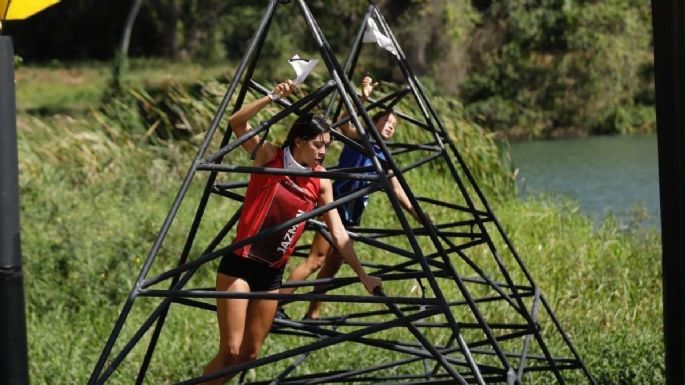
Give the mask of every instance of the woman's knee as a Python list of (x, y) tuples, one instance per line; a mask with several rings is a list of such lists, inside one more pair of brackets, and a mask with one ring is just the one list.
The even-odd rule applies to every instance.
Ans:
[(240, 345), (228, 344), (224, 350), (220, 353), (223, 359), (224, 365), (230, 365), (235, 363), (239, 361), (241, 357), (241, 349)]
[(257, 347), (246, 347), (241, 351), (240, 356), (241, 363), (242, 362), (251, 361), (257, 359), (259, 354), (259, 348)]
[(242, 346), (228, 345), (220, 354), (224, 364), (224, 366), (233, 365), (247, 361), (253, 360), (257, 358), (259, 353), (259, 348), (251, 346)]

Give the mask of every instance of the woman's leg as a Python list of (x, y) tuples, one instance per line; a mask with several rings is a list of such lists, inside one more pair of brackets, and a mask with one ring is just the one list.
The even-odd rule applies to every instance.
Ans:
[[(241, 363), (253, 360), (257, 358), (261, 347), (265, 339), (271, 328), (278, 304), (278, 300), (270, 300), (254, 299), (250, 301), (247, 310), (247, 322), (245, 326), (245, 331), (241, 347), (239, 362), (235, 363)], [(267, 291), (270, 293), (279, 293), (278, 289)]]
[[(307, 279), (312, 274), (320, 268), (324, 264), (324, 260), (331, 247), (327, 240), (319, 233), (317, 233), (314, 238), (306, 261), (300, 264), (293, 269), (287, 281), (299, 281)], [(282, 288), (280, 292), (283, 294), (290, 294), (296, 291), (296, 287), (290, 287), (288, 288)]]
[[(325, 259), (323, 266), (317, 276), (317, 279), (333, 278), (339, 270), (342, 264), (342, 257), (335, 249), (331, 247), (329, 254)], [(311, 301), (305, 316), (307, 318), (318, 319), (320, 315), (321, 301)], [(318, 290), (324, 289), (324, 287), (320, 286), (315, 288)]]
[[(245, 299), (217, 299), (217, 316), (219, 327), (220, 339), (218, 352), (214, 359), (205, 367), (203, 375), (214, 372), (234, 364), (239, 360), (241, 347), (243, 340), (247, 315), (249, 306), (249, 300)], [(235, 292), (250, 292), (250, 288), (247, 282), (242, 279), (217, 273), (216, 286), (216, 291)], [(219, 385), (230, 379), (233, 375), (217, 379), (204, 383), (207, 385)]]

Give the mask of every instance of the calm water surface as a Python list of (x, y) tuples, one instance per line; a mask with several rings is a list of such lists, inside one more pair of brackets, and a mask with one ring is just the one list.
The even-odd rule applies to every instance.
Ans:
[(633, 209), (637, 207), (644, 207), (650, 215), (645, 224), (659, 227), (658, 163), (656, 135), (641, 135), (639, 136), (618, 136), (548, 141), (534, 141), (511, 144), (511, 153), (514, 165), (519, 171), (517, 181), (518, 189), (523, 196), (539, 193), (547, 193), (558, 194), (570, 197), (578, 201), (582, 211), (590, 215), (598, 222), (611, 211), (623, 224), (629, 223)]

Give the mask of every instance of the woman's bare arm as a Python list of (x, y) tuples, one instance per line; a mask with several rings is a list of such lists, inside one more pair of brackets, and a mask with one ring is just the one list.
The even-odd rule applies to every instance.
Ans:
[[(229, 123), (237, 138), (241, 137), (251, 129), (249, 120), (265, 107), (271, 103), (271, 98), (267, 95), (244, 106), (238, 111), (229, 117)], [(256, 155), (255, 165), (260, 165), (272, 158), (277, 148), (266, 140), (259, 149)], [(294, 85), (290, 79), (277, 85), (273, 93), (285, 97), (292, 93)], [(248, 152), (252, 153), (259, 144), (260, 140), (259, 135), (255, 135), (241, 145)]]
[[(362, 102), (365, 102), (368, 98), (373, 90), (374, 84), (371, 77), (365, 76), (362, 80), (362, 92), (361, 96)], [(348, 121), (340, 126), (340, 130), (343, 134), (351, 139), (355, 140), (359, 139), (359, 134), (356, 129), (351, 123), (351, 121)], [(349, 115), (347, 111), (344, 111), (341, 115), (340, 119), (346, 119)]]
[(398, 199), (400, 205), (418, 221), (420, 221), (418, 215), (396, 177), (392, 177), (390, 180), (393, 191)]
[[(373, 293), (376, 287), (381, 287), (382, 283), (381, 279), (377, 277), (369, 276), (364, 269), (359, 260), (354, 249), (352, 240), (349, 237), (343, 225), (337, 210), (332, 209), (323, 214), (324, 220), (327, 225), (335, 246), (337, 250), (343, 258), (350, 266), (357, 275), (369, 293)], [(320, 185), (319, 204), (323, 205), (333, 201), (332, 186), (330, 180), (326, 179), (320, 179)]]

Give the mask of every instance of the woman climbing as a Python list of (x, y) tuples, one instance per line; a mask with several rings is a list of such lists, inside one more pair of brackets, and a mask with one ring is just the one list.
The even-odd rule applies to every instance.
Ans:
[[(250, 176), (234, 242), (239, 242), (256, 234), (262, 229), (266, 229), (310, 211), (317, 205), (321, 206), (333, 201), (333, 188), (330, 180), (304, 176), (292, 177), (281, 175), (255, 174)], [(304, 221), (282, 231), (273, 233), (258, 241), (241, 247), (222, 257), (216, 277), (216, 291), (238, 293), (258, 292), (278, 293), (285, 266), (304, 228)], [(240, 364), (257, 358), (261, 346), (271, 327), (277, 307), (277, 300), (255, 299), (217, 299), (217, 315), (220, 337), (218, 353), (205, 368), (204, 374), (208, 374), (229, 366)], [(250, 153), (257, 151), (253, 166), (302, 170), (325, 171), (322, 165), (330, 139), (330, 128), (323, 119), (306, 114), (296, 120), (290, 129), (283, 147), (278, 148), (266, 140), (261, 145), (259, 136), (254, 136), (241, 145)], [(322, 215), (342, 256), (356, 273), (367, 291), (371, 293), (381, 285), (381, 279), (367, 275), (357, 257), (337, 210), (329, 210)], [(229, 118), (230, 125), (238, 138), (251, 129), (248, 121), (274, 100), (274, 94), (285, 98), (293, 92), (294, 84), (291, 80), (277, 85), (273, 92), (245, 106)], [(210, 381), (205, 384), (220, 384), (230, 379), (232, 375)]]
[[(341, 255), (336, 248), (332, 247), (321, 234), (317, 233), (314, 239), (306, 261), (295, 267), (287, 281), (298, 281), (307, 279), (312, 273), (322, 268), (316, 279), (330, 278), (334, 276), (340, 268), (342, 261)], [(337, 209), (345, 227), (352, 227), (360, 225), (362, 214), (368, 202), (368, 194), (343, 205)], [(375, 128), (384, 140), (390, 140), (394, 135), (397, 123), (397, 116), (391, 110), (385, 110), (375, 114), (372, 118)], [(339, 157), (338, 167), (345, 168), (367, 167), (372, 165), (371, 158), (350, 146), (345, 145)], [(333, 189), (334, 199), (350, 194), (367, 186), (369, 182), (359, 180), (343, 179), (333, 182)], [(393, 177), (390, 179), (391, 185), (402, 207), (409, 213), (418, 220), (418, 216), (397, 179)], [(362, 101), (366, 101), (373, 90), (374, 85), (371, 77), (367, 76), (362, 79), (361, 95)], [(341, 126), (341, 132), (352, 140), (360, 140), (360, 135), (352, 124), (348, 123)], [(304, 317), (318, 319), (320, 310), (321, 302), (312, 301)], [(378, 146), (373, 145), (373, 150), (378, 159), (385, 160), (384, 155)], [(295, 287), (281, 289), (281, 293), (294, 293)]]

